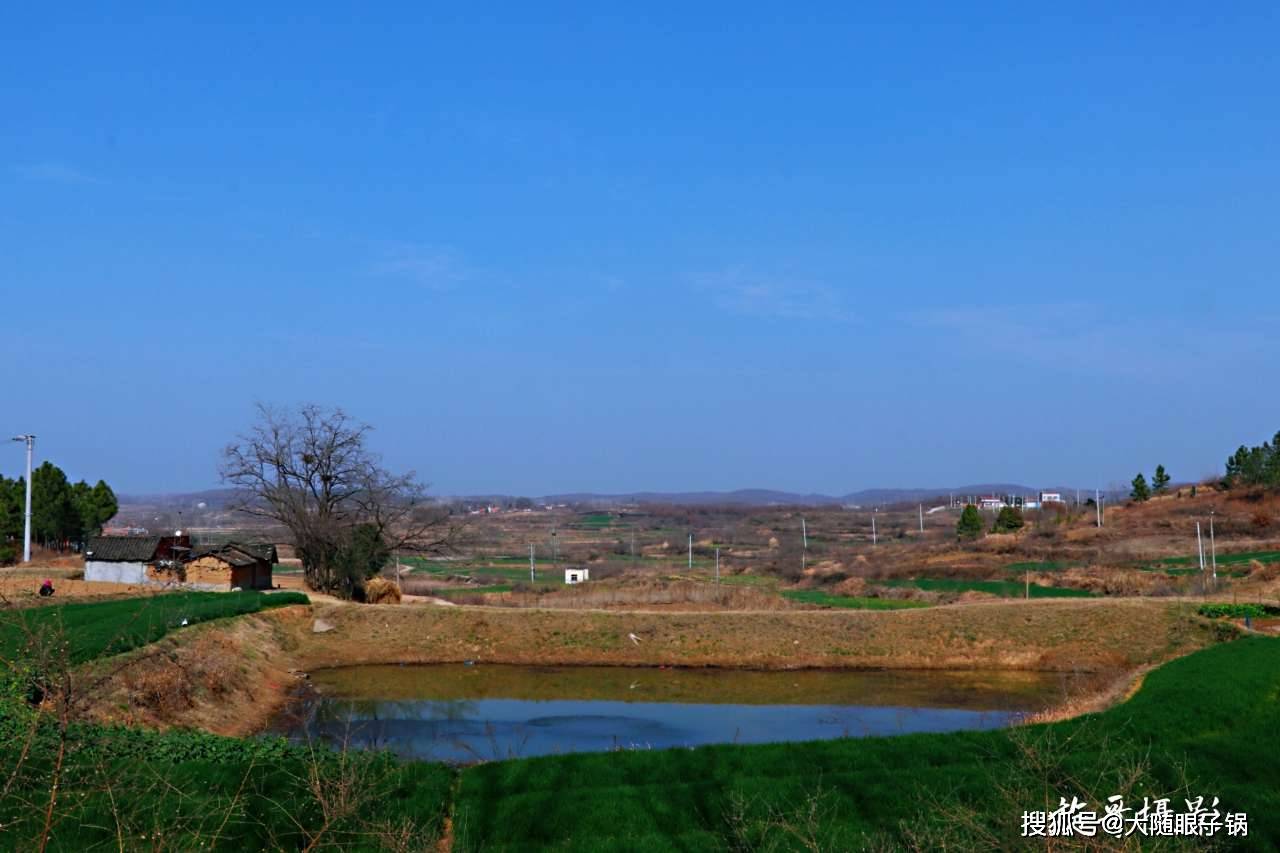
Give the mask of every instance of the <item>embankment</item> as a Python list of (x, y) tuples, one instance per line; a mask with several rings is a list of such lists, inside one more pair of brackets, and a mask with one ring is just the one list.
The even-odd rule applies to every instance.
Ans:
[(903, 611), (832, 611), (669, 613), (335, 604), (289, 607), (183, 629), (135, 652), (96, 662), (83, 676), (96, 680), (92, 719), (155, 727), (184, 726), (232, 736), (259, 730), (287, 699), (303, 670), (355, 664), (477, 662), (514, 664), (725, 667), (783, 669), (806, 667), (1023, 670), (1116, 674), (1167, 660), (1213, 642), (1212, 628), (1187, 605), (1151, 600), (1049, 600), (982, 604)]
[(1096, 601), (1062, 600), (999, 602), (903, 611), (828, 611), (663, 613), (395, 606), (315, 605), (314, 616), (333, 630), (298, 637), (298, 664), (304, 668), (367, 663), (416, 663), (474, 661), (497, 663), (709, 666), (772, 669), (812, 667), (1101, 671), (1128, 669), (1168, 659), (1212, 642), (1207, 622), (1194, 616), (1192, 604), (1136, 599)]

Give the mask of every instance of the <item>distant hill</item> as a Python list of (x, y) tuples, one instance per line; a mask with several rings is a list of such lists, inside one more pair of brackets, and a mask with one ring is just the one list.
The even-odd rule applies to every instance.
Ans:
[[(768, 489), (743, 489), (728, 491), (653, 491), (610, 493), (585, 492), (553, 494), (537, 497), (537, 501), (551, 503), (611, 505), (657, 503), (689, 505), (732, 504), (750, 506), (837, 506), (841, 505), (878, 506), (934, 500), (938, 498), (1004, 494), (1034, 495), (1038, 490), (1024, 485), (1004, 483), (987, 483), (933, 488), (870, 488), (839, 495), (800, 493)], [(120, 495), (121, 507), (183, 509), (203, 503), (208, 510), (221, 510), (227, 507), (235, 493), (232, 489), (221, 488), (194, 492)], [(516, 495), (458, 495), (456, 499), (476, 501), (513, 499)], [(1074, 488), (1054, 487), (1065, 493), (1074, 493)], [(440, 497), (443, 501), (456, 498)]]
[(858, 505), (879, 506), (953, 496), (996, 494), (1034, 494), (1037, 490), (1022, 485), (997, 483), (935, 488), (872, 488), (840, 495), (829, 495), (814, 493), (797, 493), (765, 489), (745, 489), (730, 491), (604, 493), (571, 493), (545, 496), (544, 501), (556, 503), (615, 504), (638, 503), (668, 503), (684, 505), (733, 504), (757, 506), (780, 505), (819, 506), (828, 505)]
[(193, 492), (168, 493), (121, 494), (117, 497), (121, 506), (143, 506), (163, 508), (175, 508), (194, 507), (202, 503), (212, 509), (220, 509), (225, 507), (232, 501), (236, 490), (228, 488), (220, 488)]

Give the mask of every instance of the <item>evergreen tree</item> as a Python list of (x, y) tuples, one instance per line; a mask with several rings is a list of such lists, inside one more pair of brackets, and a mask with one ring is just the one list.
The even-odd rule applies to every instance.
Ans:
[(1006, 533), (1015, 532), (1023, 527), (1025, 522), (1022, 514), (1016, 507), (1006, 506), (999, 511), (993, 526), (993, 533)]
[(91, 487), (84, 481), (77, 482), (72, 488), (74, 506), (80, 518), (82, 535), (87, 537), (98, 535), (106, 522), (113, 518), (118, 510), (118, 501), (112, 489), (100, 479), (97, 484)]
[(1152, 482), (1154, 493), (1158, 495), (1163, 494), (1167, 491), (1171, 478), (1166, 471), (1163, 465), (1157, 465)]
[(1147, 501), (1150, 497), (1150, 491), (1145, 476), (1139, 472), (1132, 482), (1131, 499), (1138, 502), (1142, 502)]
[(968, 504), (964, 508), (958, 521), (956, 530), (958, 539), (975, 539), (981, 537), (984, 531), (984, 525), (976, 505)]
[(60, 548), (64, 542), (79, 541), (82, 531), (80, 516), (76, 509), (73, 490), (63, 471), (51, 463), (46, 461), (33, 471), (32, 478), (33, 489), (32, 506), (32, 534), (35, 539)]

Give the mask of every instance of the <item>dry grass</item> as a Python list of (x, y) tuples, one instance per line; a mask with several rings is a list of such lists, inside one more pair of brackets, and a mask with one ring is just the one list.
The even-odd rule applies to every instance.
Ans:
[(294, 606), (184, 628), (138, 650), (87, 664), (78, 671), (77, 679), (95, 684), (95, 700), (85, 714), (93, 721), (161, 728), (198, 728), (220, 734), (243, 736), (258, 731), (284, 702), (298, 679), (292, 672), (292, 651), (297, 648), (296, 632), (282, 626), (310, 626), (306, 607)]
[(1034, 599), (895, 611), (652, 612), (636, 611), (405, 606), (375, 610), (354, 605), (316, 604), (315, 614), (336, 628), (324, 634), (311, 634), (310, 625), (297, 626), (301, 667), (370, 663), (423, 663), (477, 660), (495, 663), (718, 666), (769, 669), (812, 667), (1029, 670), (1106, 672), (1128, 669), (1176, 656), (1214, 641), (1208, 622), (1193, 615), (1194, 605), (1164, 600), (1120, 599)]
[(660, 609), (766, 611), (795, 609), (793, 603), (773, 593), (745, 586), (719, 585), (688, 580), (633, 576), (566, 587), (546, 592), (517, 592), (489, 595), (487, 603), (503, 606), (566, 609)]
[(1066, 696), (1063, 701), (1047, 709), (1023, 718), (1019, 724), (1024, 725), (1057, 722), (1086, 714), (1101, 712), (1132, 697), (1141, 687), (1144, 677), (1154, 668), (1153, 664), (1140, 667), (1136, 670), (1127, 672), (1105, 685), (1102, 689), (1074, 696)]
[(381, 577), (375, 577), (365, 581), (364, 590), (365, 603), (372, 604), (397, 604), (401, 602), (401, 589), (395, 582)]

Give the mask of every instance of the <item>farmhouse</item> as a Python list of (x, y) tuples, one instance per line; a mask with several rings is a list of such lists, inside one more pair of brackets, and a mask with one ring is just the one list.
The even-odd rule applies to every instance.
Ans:
[(138, 584), (165, 580), (160, 573), (172, 570), (189, 548), (189, 536), (103, 536), (90, 539), (85, 551), (85, 581), (93, 581)]
[(589, 580), (589, 569), (585, 567), (579, 568), (565, 568), (564, 584), (575, 584), (587, 581)]
[(272, 573), (274, 564), (279, 561), (275, 545), (228, 542), (196, 553), (186, 567), (185, 580), (193, 585), (248, 589), (271, 589), (273, 584)]

